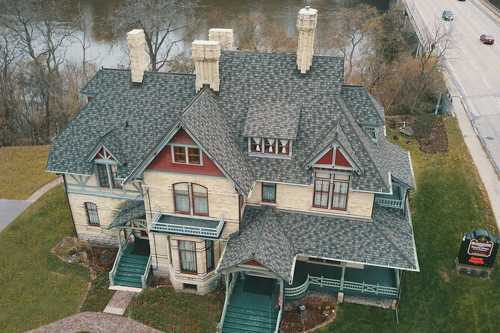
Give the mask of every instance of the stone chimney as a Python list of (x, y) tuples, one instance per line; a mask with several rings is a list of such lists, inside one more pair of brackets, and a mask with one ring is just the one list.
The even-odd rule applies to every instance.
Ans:
[(315, 32), (317, 21), (317, 10), (307, 6), (299, 11), (297, 21), (298, 36), (297, 59), (297, 65), (299, 70), (302, 74), (306, 73), (311, 68), (314, 49)]
[(135, 29), (127, 33), (127, 38), (129, 50), (130, 63), (131, 75), (131, 81), (135, 83), (142, 83), (143, 79), (144, 73), (149, 67), (149, 59), (148, 55), (146, 51), (146, 44), (144, 31), (141, 29)]
[(210, 29), (209, 30), (209, 40), (212, 41), (219, 41), (223, 50), (233, 50), (234, 48), (234, 42), (233, 31), (232, 29), (212, 28)]
[(204, 84), (208, 84), (211, 89), (218, 92), (220, 83), (219, 74), (219, 60), (221, 53), (221, 45), (219, 41), (213, 41), (195, 40), (192, 44), (192, 57), (195, 66), (196, 80), (196, 90), (198, 91), (202, 88)]

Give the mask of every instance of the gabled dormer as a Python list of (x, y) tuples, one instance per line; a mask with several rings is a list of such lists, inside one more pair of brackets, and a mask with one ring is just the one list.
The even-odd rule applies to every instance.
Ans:
[(99, 186), (103, 188), (116, 189), (121, 189), (122, 185), (121, 181), (117, 177), (118, 160), (115, 157), (104, 145), (99, 144), (91, 155), (90, 160), (94, 162), (95, 168), (95, 172), (97, 180)]

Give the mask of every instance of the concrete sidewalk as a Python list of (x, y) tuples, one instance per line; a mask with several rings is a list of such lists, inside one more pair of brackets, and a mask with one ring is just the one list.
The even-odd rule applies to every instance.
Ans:
[(14, 200), (0, 199), (0, 232), (4, 229), (18, 216), (28, 207), (46, 193), (63, 182), (62, 176), (57, 178), (48, 183), (37, 190), (26, 200)]

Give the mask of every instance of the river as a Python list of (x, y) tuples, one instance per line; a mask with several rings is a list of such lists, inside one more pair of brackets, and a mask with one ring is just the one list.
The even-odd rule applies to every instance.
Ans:
[[(71, 6), (64, 6), (64, 10), (54, 13), (54, 20), (72, 20), (81, 15), (90, 44), (87, 54), (87, 59), (99, 66), (110, 67), (122, 66), (127, 64), (125, 40), (125, 36), (116, 36), (113, 30), (113, 14), (124, 4), (125, 0), (53, 0), (61, 3), (61, 8), (69, 2)], [(297, 11), (304, 6), (304, 0), (200, 0), (200, 4), (195, 13), (198, 23), (194, 33), (196, 38), (206, 38), (209, 27), (233, 28), (238, 33), (237, 18), (245, 16), (258, 16), (265, 20), (273, 20), (282, 25), (288, 34), (294, 35)], [(343, 6), (351, 6), (358, 3), (364, 3), (374, 6), (381, 11), (387, 11), (392, 0), (309, 0), (308, 3), (314, 8), (319, 9), (318, 36), (320, 46), (328, 36), (321, 33), (322, 23), (326, 23), (336, 9)], [(81, 61), (82, 50), (79, 44), (75, 43), (67, 46), (66, 55), (72, 61)], [(179, 43), (176, 53), (182, 52), (185, 46)], [(20, 0), (8, 0), (14, 3)]]

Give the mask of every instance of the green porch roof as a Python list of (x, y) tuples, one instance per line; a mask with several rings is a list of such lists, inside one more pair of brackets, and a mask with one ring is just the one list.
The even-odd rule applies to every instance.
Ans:
[(107, 228), (108, 229), (117, 228), (126, 226), (130, 222), (134, 220), (141, 219), (145, 219), (145, 210), (143, 201), (135, 200), (126, 200), (121, 206), (119, 212), (115, 216), (112, 222)]

